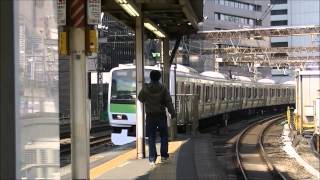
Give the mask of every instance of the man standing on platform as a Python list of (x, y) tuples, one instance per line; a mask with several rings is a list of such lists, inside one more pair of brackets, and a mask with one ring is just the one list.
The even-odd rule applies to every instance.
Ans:
[(168, 149), (168, 130), (166, 112), (165, 108), (167, 107), (172, 119), (176, 116), (173, 105), (171, 97), (166, 87), (163, 86), (159, 81), (161, 77), (161, 73), (156, 70), (152, 70), (150, 73), (151, 82), (145, 85), (139, 93), (138, 98), (145, 105), (146, 117), (146, 132), (148, 137), (149, 153), (149, 161), (151, 165), (155, 165), (157, 157), (156, 144), (156, 132), (158, 127), (160, 132), (161, 142), (161, 147), (160, 151), (161, 155), (161, 161), (164, 162), (169, 158)]

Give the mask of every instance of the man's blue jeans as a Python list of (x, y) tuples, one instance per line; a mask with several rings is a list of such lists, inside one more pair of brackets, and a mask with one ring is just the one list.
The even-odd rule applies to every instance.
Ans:
[(166, 158), (169, 157), (168, 152), (168, 132), (167, 121), (166, 116), (153, 116), (147, 115), (146, 120), (146, 132), (148, 137), (149, 153), (149, 161), (152, 162), (152, 161), (155, 162), (157, 158), (156, 143), (156, 134), (157, 128), (158, 128), (160, 132), (161, 142), (161, 146), (160, 150), (161, 156), (162, 157)]

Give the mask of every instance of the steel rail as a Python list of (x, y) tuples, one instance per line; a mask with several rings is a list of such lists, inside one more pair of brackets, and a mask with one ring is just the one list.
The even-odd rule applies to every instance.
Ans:
[(259, 137), (259, 147), (260, 153), (262, 157), (266, 163), (269, 169), (274, 175), (279, 177), (284, 180), (288, 180), (287, 179), (283, 173), (281, 173), (281, 171), (273, 165), (268, 157), (264, 147), (263, 138), (268, 128), (269, 129), (277, 120), (278, 122), (279, 118), (274, 118), (276, 119), (271, 120), (265, 128), (260, 132)]
[(278, 115), (271, 116), (251, 124), (248, 126), (243, 130), (241, 132), (238, 136), (236, 142), (235, 148), (236, 154), (236, 160), (239, 167), (239, 169), (240, 169), (244, 179), (247, 180), (248, 180), (248, 177), (246, 172), (243, 166), (243, 164), (241, 160), (240, 153), (239, 148), (240, 150), (240, 142), (245, 134), (246, 134), (246, 132), (258, 124), (263, 123), (263, 122), (278, 118), (280, 118), (285, 115), (281, 114), (278, 114)]

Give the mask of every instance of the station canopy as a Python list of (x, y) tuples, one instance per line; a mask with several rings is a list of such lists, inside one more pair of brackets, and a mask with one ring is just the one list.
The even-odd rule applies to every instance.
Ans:
[[(198, 29), (197, 28), (198, 23), (202, 21), (203, 15), (203, 0), (127, 0), (138, 8), (141, 4), (141, 12), (143, 13), (143, 17), (151, 21), (159, 27), (170, 39), (174, 39), (179, 36), (189, 34), (196, 33)], [(134, 29), (135, 25), (135, 19), (123, 10), (117, 1), (118, 0), (102, 0), (102, 11), (112, 16), (117, 19), (121, 22)]]

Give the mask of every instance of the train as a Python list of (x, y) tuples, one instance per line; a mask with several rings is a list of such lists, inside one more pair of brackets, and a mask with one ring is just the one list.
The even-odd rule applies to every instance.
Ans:
[[(218, 72), (210, 71), (199, 73), (192, 68), (177, 64), (174, 68), (173, 64), (170, 71), (169, 90), (175, 106), (177, 114), (177, 125), (184, 125), (192, 123), (197, 123), (201, 120), (211, 118), (212, 121), (215, 121), (215, 116), (222, 115), (227, 115), (233, 112), (245, 110), (248, 111), (260, 108), (276, 106), (281, 105), (294, 104), (295, 100), (295, 86), (291, 83), (284, 83), (278, 84), (269, 79), (262, 79), (258, 81), (254, 81), (246, 77), (236, 76), (232, 78)], [(108, 96), (108, 115), (110, 124), (113, 128), (111, 139), (114, 144), (120, 145), (135, 141), (136, 107), (136, 76), (134, 64), (113, 68), (110, 72), (110, 82)], [(150, 82), (149, 74), (151, 70), (162, 70), (158, 64), (154, 66), (145, 66), (144, 77), (145, 75), (145, 82)]]

